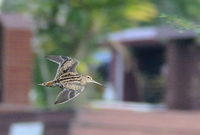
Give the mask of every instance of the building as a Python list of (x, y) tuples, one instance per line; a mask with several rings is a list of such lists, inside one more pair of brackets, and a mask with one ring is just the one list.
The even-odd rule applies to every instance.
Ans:
[[(159, 82), (160, 78), (156, 78), (155, 75), (160, 75), (158, 74), (166, 75), (167, 79), (165, 90), (163, 98), (165, 103), (167, 104), (169, 108), (184, 109), (195, 109), (200, 108), (200, 85), (199, 66), (200, 52), (199, 43), (195, 41), (196, 36), (194, 32), (189, 30), (182, 33), (172, 28), (166, 27), (148, 27), (144, 28), (129, 29), (117, 32), (110, 34), (108, 38), (110, 42), (117, 43), (115, 42), (121, 43), (128, 48), (129, 52), (132, 52), (132, 60), (135, 64), (136, 60), (138, 63), (138, 68), (133, 66), (132, 70), (126, 71), (125, 69), (130, 60), (127, 62), (127, 57), (124, 57), (124, 54), (118, 49), (111, 47), (113, 56), (112, 62), (110, 70), (110, 79), (115, 89), (117, 89), (117, 99), (125, 101), (142, 101), (146, 98), (145, 101), (156, 102), (160, 100), (152, 101), (151, 97), (147, 98), (152, 92), (147, 93), (147, 97), (145, 97), (145, 94), (144, 88), (138, 87), (138, 82), (132, 74), (137, 74), (139, 68), (140, 73), (147, 74), (153, 82), (147, 81), (151, 84), (151, 88), (155, 90)], [(159, 93), (154, 93), (159, 95)]]

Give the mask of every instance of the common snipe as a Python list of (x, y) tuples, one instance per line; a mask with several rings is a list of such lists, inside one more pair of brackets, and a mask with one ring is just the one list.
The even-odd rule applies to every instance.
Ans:
[(104, 87), (103, 85), (95, 81), (88, 75), (81, 75), (76, 72), (76, 68), (79, 63), (80, 62), (75, 59), (71, 59), (73, 58), (65, 56), (49, 55), (51, 56), (46, 56), (46, 58), (58, 64), (59, 64), (55, 78), (51, 81), (45, 82), (39, 85), (51, 87), (57, 86), (63, 88), (63, 89), (58, 95), (56, 99), (55, 104), (60, 104), (69, 101), (79, 95), (81, 91), (83, 91), (85, 87), (83, 86), (86, 85), (88, 83), (94, 83)]

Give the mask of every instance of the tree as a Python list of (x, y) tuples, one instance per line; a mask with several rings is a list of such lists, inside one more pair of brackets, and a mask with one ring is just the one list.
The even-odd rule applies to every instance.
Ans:
[(163, 19), (158, 18), (160, 19), (157, 22), (157, 23), (166, 25), (166, 22), (175, 28), (180, 30), (180, 32), (184, 32), (184, 30), (194, 30), (198, 35), (200, 32), (200, 27), (197, 22), (199, 22), (199, 14), (200, 10), (199, 8), (200, 2), (199, 0), (191, 1), (183, 0), (179, 0), (175, 1), (171, 0), (166, 1), (162, 0), (156, 1), (158, 0), (153, 0), (152, 2), (156, 4), (158, 9), (160, 13), (160, 17)]

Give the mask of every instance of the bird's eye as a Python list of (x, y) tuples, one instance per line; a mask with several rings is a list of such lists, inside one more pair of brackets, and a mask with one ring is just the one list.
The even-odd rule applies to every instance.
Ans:
[(86, 77), (89, 79), (90, 79), (90, 77)]

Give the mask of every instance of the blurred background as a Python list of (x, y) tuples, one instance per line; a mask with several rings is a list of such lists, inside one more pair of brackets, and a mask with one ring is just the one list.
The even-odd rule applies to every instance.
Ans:
[[(200, 113), (200, 59), (199, 36), (200, 32), (199, 19), (199, 10), (200, 1), (176, 0), (117, 0), (113, 1), (109, 0), (9, 0), (0, 0), (0, 97), (0, 134), (4, 135), (24, 135), (32, 133), (34, 135), (49, 135), (62, 134), (77, 135), (81, 133), (86, 135), (101, 134), (108, 135), (113, 134), (152, 135), (184, 135), (188, 134), (193, 135), (199, 135)], [(95, 80), (105, 85), (106, 89), (92, 84), (88, 84), (83, 92), (76, 98), (62, 105), (54, 105), (55, 98), (62, 89), (58, 88), (39, 87), (40, 83), (52, 80), (56, 73), (58, 65), (45, 59), (45, 55), (60, 55), (69, 56), (81, 61), (77, 68), (78, 73), (90, 75)]]

